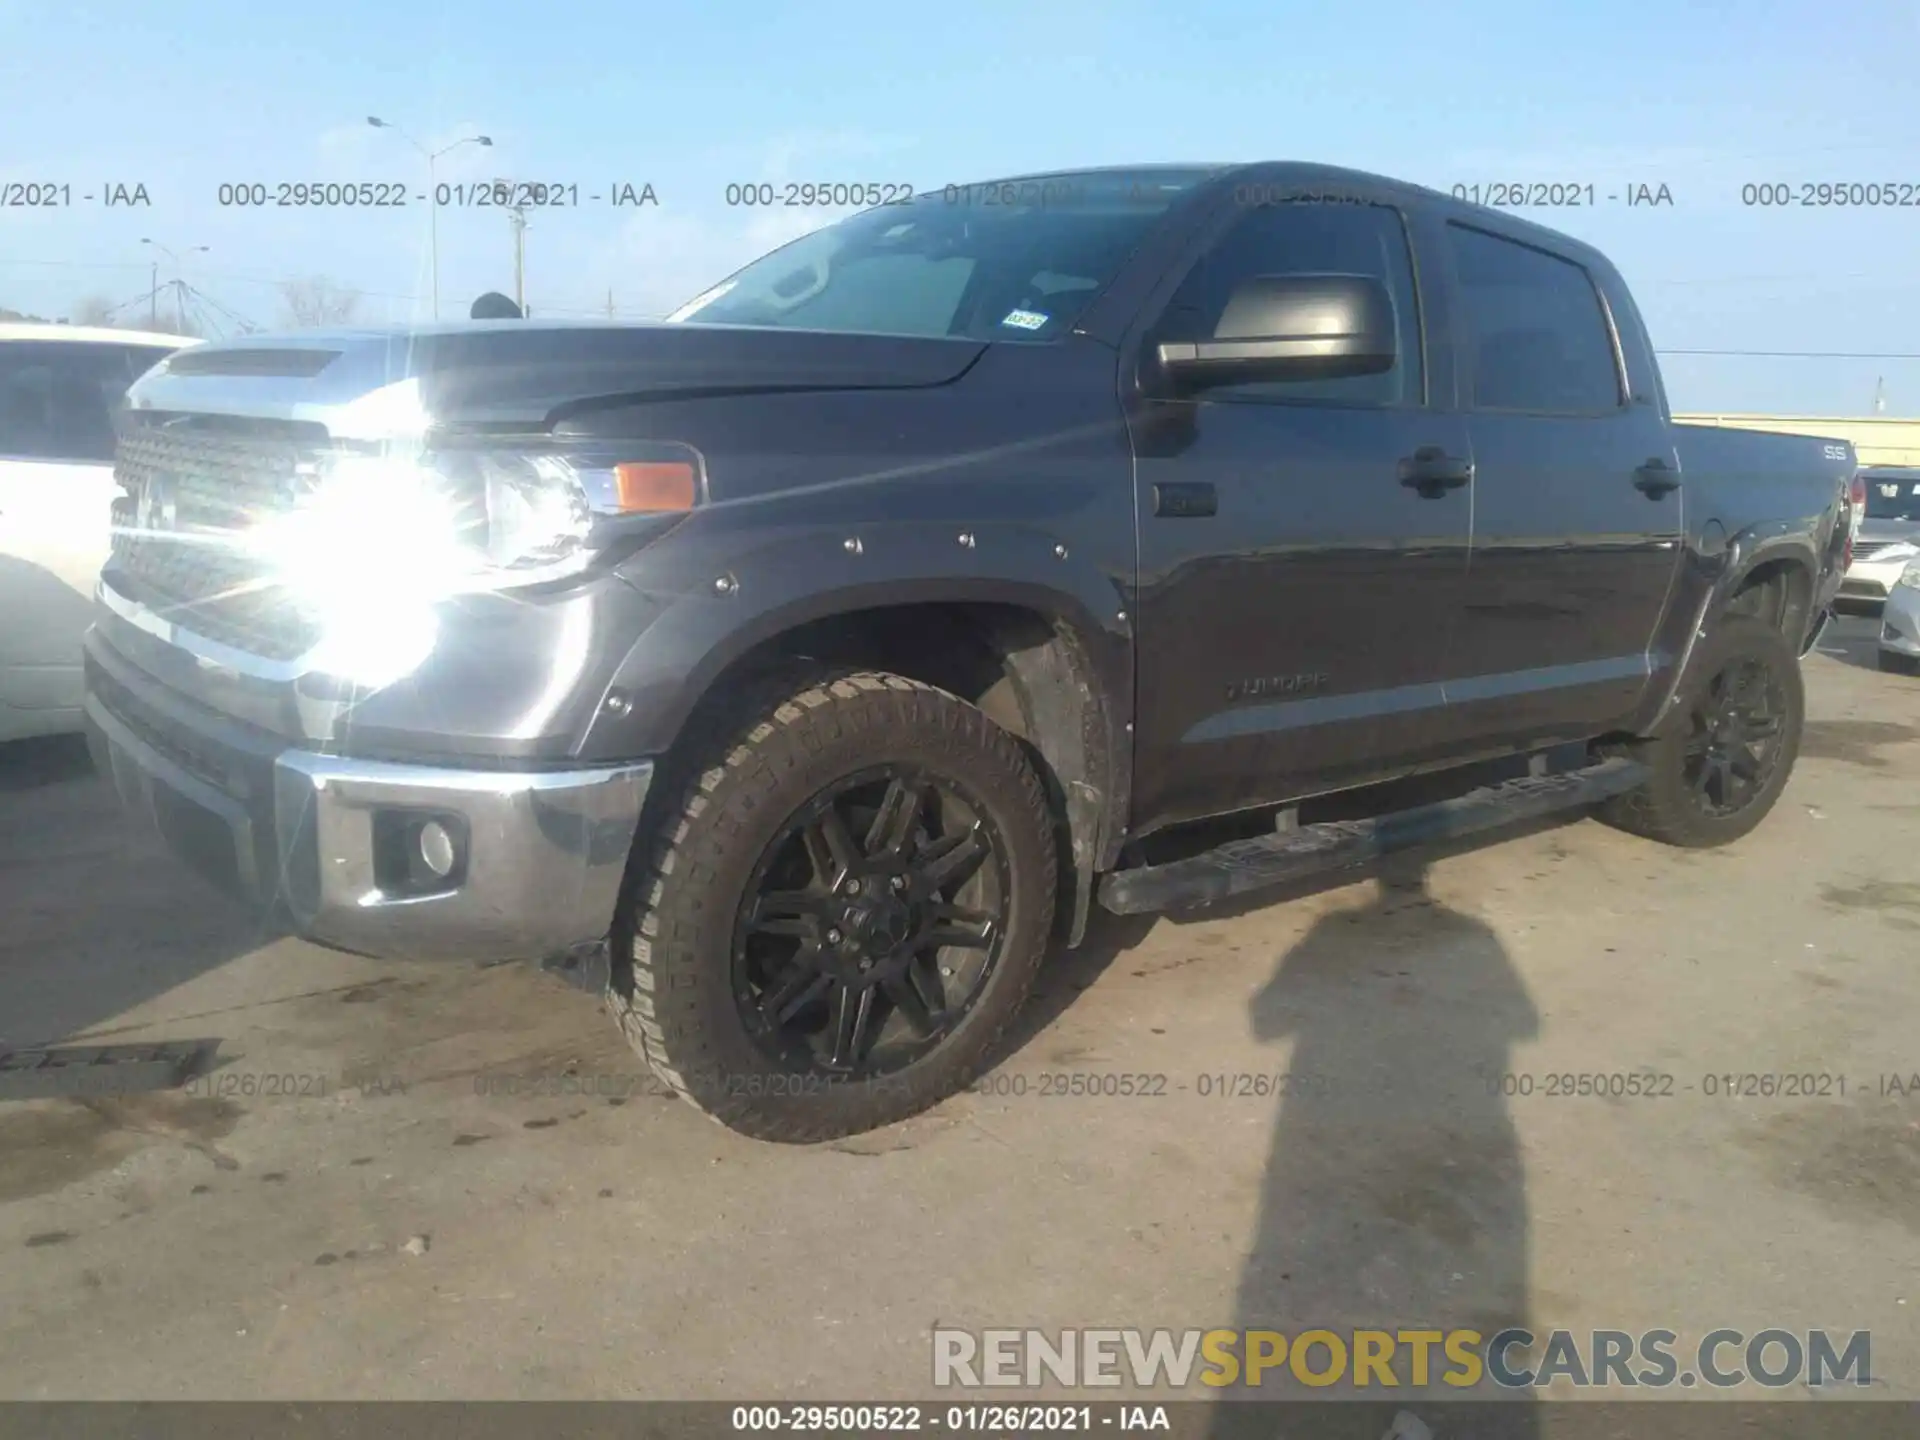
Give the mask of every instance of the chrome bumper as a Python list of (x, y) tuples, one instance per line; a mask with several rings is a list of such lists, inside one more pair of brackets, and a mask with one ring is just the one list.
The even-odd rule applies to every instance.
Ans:
[[(599, 941), (609, 933), (624, 870), (653, 770), (650, 761), (567, 771), (473, 771), (350, 759), (297, 750), (264, 755), (224, 746), (215, 734), (149, 735), (90, 693), (85, 716), (96, 763), (130, 810), (148, 820), (178, 855), (222, 888), (286, 921), (300, 934), (337, 948), (388, 958), (541, 959)], [(456, 861), (444, 876), (424, 868), (407, 849), (429, 819), (453, 835)]]

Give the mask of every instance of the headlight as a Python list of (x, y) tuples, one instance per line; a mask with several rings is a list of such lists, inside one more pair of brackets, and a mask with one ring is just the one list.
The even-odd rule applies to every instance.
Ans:
[(278, 580), (303, 599), (320, 600), (344, 588), (394, 599), (437, 599), (465, 593), (512, 589), (562, 578), (586, 568), (594, 555), (590, 542), (599, 523), (624, 516), (681, 512), (693, 507), (700, 489), (697, 457), (591, 462), (573, 456), (510, 450), (445, 450), (414, 455), (332, 456), (294, 507), (272, 517), (249, 535), (249, 548), (266, 561)]
[(504, 449), (442, 450), (409, 454), (329, 455), (295, 504), (269, 517), (239, 538), (242, 546), (264, 565), (265, 579), (314, 622), (323, 636), (324, 668), (371, 677), (390, 677), (411, 668), (432, 644), (436, 603), (461, 595), (510, 591), (575, 575), (592, 563), (604, 527), (645, 529), (648, 516), (667, 523), (696, 504), (703, 488), (699, 457), (682, 446), (624, 445), (619, 459)]
[(1920, 589), (1920, 559), (1915, 559), (1908, 563), (1896, 581), (1898, 585), (1912, 588)]

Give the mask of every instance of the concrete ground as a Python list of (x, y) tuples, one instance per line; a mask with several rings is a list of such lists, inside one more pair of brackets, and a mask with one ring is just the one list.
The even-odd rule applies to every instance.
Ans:
[[(894, 1129), (815, 1149), (746, 1142), (658, 1093), (591, 998), (531, 969), (379, 964), (257, 934), (124, 828), (78, 749), (33, 743), (0, 755), (0, 1044), (217, 1037), (230, 1064), (198, 1093), (0, 1103), (0, 1396), (29, 1398), (606, 1397), (859, 1399), (932, 1395), (930, 1327), (1438, 1326), (1872, 1331), (1876, 1396), (1920, 1396), (1920, 1095), (1880, 1092), (1920, 1070), (1920, 682), (1873, 672), (1869, 625), (1851, 620), (1807, 664), (1810, 717), (1800, 766), (1778, 810), (1753, 837), (1723, 852), (1669, 851), (1582, 820), (1437, 858), (1423, 880), (1404, 871), (1197, 919), (1099, 923), (1087, 949), (1054, 961), (1013, 1054), (983, 1088)], [(1557, 1075), (1638, 1075), (1664, 1095), (1611, 1099), (1549, 1093)], [(1727, 1097), (1707, 1076), (1818, 1075), (1817, 1096)], [(1086, 1097), (1074, 1076), (1147, 1076), (1152, 1095)], [(489, 1093), (501, 1076), (545, 1077), (550, 1094)]]

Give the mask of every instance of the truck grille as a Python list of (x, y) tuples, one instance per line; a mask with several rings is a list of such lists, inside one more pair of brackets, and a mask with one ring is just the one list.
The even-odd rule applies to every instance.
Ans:
[(172, 622), (214, 640), (273, 660), (293, 659), (316, 644), (319, 631), (260, 566), (234, 542), (255, 523), (290, 508), (314, 472), (325, 445), (275, 432), (155, 428), (126, 430), (119, 440), (114, 475), (126, 494), (114, 504), (113, 557), (134, 598), (159, 610)]

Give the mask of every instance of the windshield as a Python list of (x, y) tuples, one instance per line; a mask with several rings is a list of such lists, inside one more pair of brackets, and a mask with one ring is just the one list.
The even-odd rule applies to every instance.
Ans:
[(1920, 474), (1905, 474), (1898, 476), (1877, 476), (1869, 473), (1864, 476), (1867, 494), (1866, 513), (1867, 518), (1909, 521), (1920, 521)]
[(1174, 201), (1212, 173), (1206, 170), (1081, 172), (975, 185), (957, 185), (858, 213), (758, 259), (667, 317), (669, 321), (984, 340), (1047, 341), (1068, 332)]

